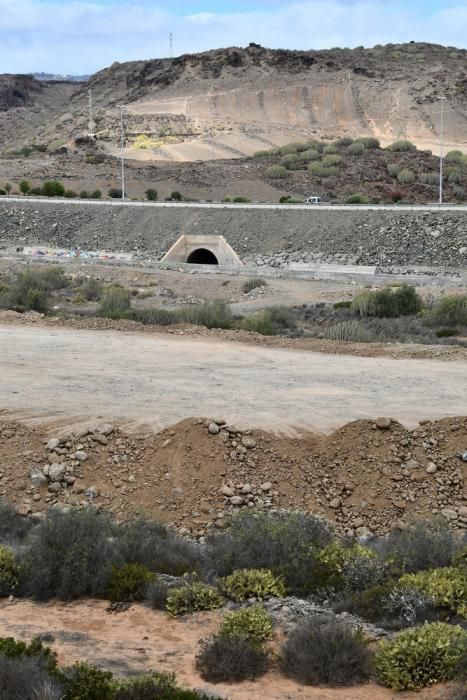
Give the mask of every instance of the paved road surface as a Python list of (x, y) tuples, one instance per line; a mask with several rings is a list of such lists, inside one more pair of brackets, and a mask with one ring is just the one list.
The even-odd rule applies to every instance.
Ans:
[(436, 418), (467, 413), (467, 363), (430, 360), (395, 360), (384, 358), (372, 359), (288, 350), (161, 334), (80, 331), (18, 325), (0, 327), (0, 407), (32, 420), (69, 419), (69, 424), (97, 417), (121, 421), (129, 427), (146, 424), (157, 429), (189, 416), (223, 417), (235, 424), (277, 430), (308, 428), (326, 432), (354, 419), (389, 415), (411, 425), (424, 418)]
[(252, 203), (248, 204), (234, 203), (178, 202), (155, 202), (122, 200), (118, 199), (100, 200), (90, 200), (59, 198), (26, 197), (2, 196), (0, 200), (0, 204), (18, 203), (36, 205), (44, 203), (50, 205), (73, 205), (136, 207), (173, 208), (231, 209), (239, 208), (244, 209), (260, 209), (295, 210), (299, 209), (313, 211), (360, 210), (383, 211), (391, 210), (396, 211), (467, 211), (467, 205), (444, 205), (440, 206), (436, 204), (424, 205), (330, 205), (323, 204), (315, 205), (297, 204), (293, 205), (279, 204), (260, 204)]

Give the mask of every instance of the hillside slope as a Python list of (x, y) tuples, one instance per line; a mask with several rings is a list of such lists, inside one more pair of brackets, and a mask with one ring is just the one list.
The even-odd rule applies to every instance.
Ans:
[(373, 134), (386, 143), (401, 137), (408, 137), (421, 148), (437, 149), (439, 138), (439, 93), (447, 97), (446, 137), (449, 148), (467, 149), (467, 90), (466, 51), (422, 43), (365, 48), (300, 51), (270, 50), (253, 43), (246, 48), (226, 48), (177, 58), (117, 63), (97, 73), (85, 84), (74, 86), (70, 101), (58, 106), (53, 115), (45, 113), (41, 124), (33, 123), (29, 134), (8, 128), (0, 118), (0, 141), (23, 140), (45, 143), (59, 139), (72, 145), (77, 133), (86, 134), (88, 118), (88, 89), (92, 88), (96, 129), (100, 142), (108, 153), (116, 155), (118, 147), (119, 106), (125, 104), (127, 155), (135, 159), (188, 161), (238, 157), (252, 154), (257, 150), (299, 139)]

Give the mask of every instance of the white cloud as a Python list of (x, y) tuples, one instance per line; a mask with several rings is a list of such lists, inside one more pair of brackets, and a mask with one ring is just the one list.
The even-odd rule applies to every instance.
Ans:
[(311, 0), (304, 2), (275, 4), (267, 10), (245, 11), (223, 14), (206, 12), (176, 16), (161, 8), (145, 4), (143, 0), (134, 4), (121, 3), (117, 0), (109, 0), (105, 3), (77, 0), (54, 2), (50, 0), (0, 0), (0, 72), (27, 72), (37, 70), (76, 73), (92, 72), (113, 62), (158, 57), (168, 54), (169, 32), (173, 30), (176, 53), (193, 52), (231, 45), (244, 46), (253, 41), (275, 48), (323, 48), (335, 46), (350, 46), (406, 41), (413, 39), (462, 46), (467, 46), (467, 7), (462, 3), (431, 15), (410, 9), (410, 3), (394, 0), (387, 1), (379, 0)]

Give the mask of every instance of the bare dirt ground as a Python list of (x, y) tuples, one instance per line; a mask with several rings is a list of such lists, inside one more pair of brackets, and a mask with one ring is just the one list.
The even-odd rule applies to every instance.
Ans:
[[(54, 602), (37, 604), (28, 601), (0, 602), (0, 636), (8, 636), (28, 640), (37, 635), (47, 635), (46, 640), (59, 653), (59, 663), (69, 664), (79, 660), (85, 660), (113, 671), (119, 675), (154, 670), (175, 673), (180, 684), (186, 687), (205, 690), (230, 700), (355, 700), (381, 700), (417, 698), (421, 700), (444, 698), (446, 689), (440, 686), (417, 693), (395, 693), (373, 683), (346, 689), (331, 689), (320, 687), (304, 687), (272, 670), (255, 682), (248, 681), (235, 685), (222, 684), (214, 685), (205, 683), (196, 671), (195, 660), (200, 640), (217, 631), (221, 613), (199, 613), (180, 619), (173, 619), (164, 613), (136, 605), (121, 613), (111, 614), (104, 612), (107, 605), (104, 601), (86, 600), (68, 604)], [(272, 646), (277, 649), (277, 634)]]
[(222, 342), (208, 338), (136, 333), (130, 335), (108, 331), (100, 332), (22, 325), (1, 326), (0, 335), (2, 406), (19, 416), (46, 419), (83, 416), (116, 420), (128, 426), (147, 425), (159, 429), (191, 415), (218, 415), (239, 426), (281, 431), (304, 429), (327, 432), (351, 420), (388, 415), (412, 426), (421, 419), (431, 419), (464, 414), (466, 405), (467, 375), (465, 361), (444, 363), (427, 360), (398, 361), (386, 358), (363, 358), (352, 356), (338, 356)]

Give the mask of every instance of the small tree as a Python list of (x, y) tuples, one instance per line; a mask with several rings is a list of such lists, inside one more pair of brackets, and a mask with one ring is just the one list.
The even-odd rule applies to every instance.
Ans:
[(25, 180), (22, 180), (20, 183), (19, 188), (23, 195), (27, 195), (30, 191), (31, 188), (30, 185), (29, 181)]
[(49, 197), (60, 196), (64, 196), (65, 192), (65, 188), (61, 182), (53, 180), (54, 181), (45, 181), (41, 189), (41, 195)]
[(117, 188), (110, 188), (108, 192), (109, 197), (112, 198), (122, 198), (122, 190)]
[(183, 199), (183, 198), (182, 194), (178, 191), (173, 191), (170, 196), (171, 199), (177, 201), (182, 201)]
[(150, 188), (145, 191), (146, 197), (148, 201), (156, 201), (158, 198), (158, 194), (156, 190), (152, 188)]

